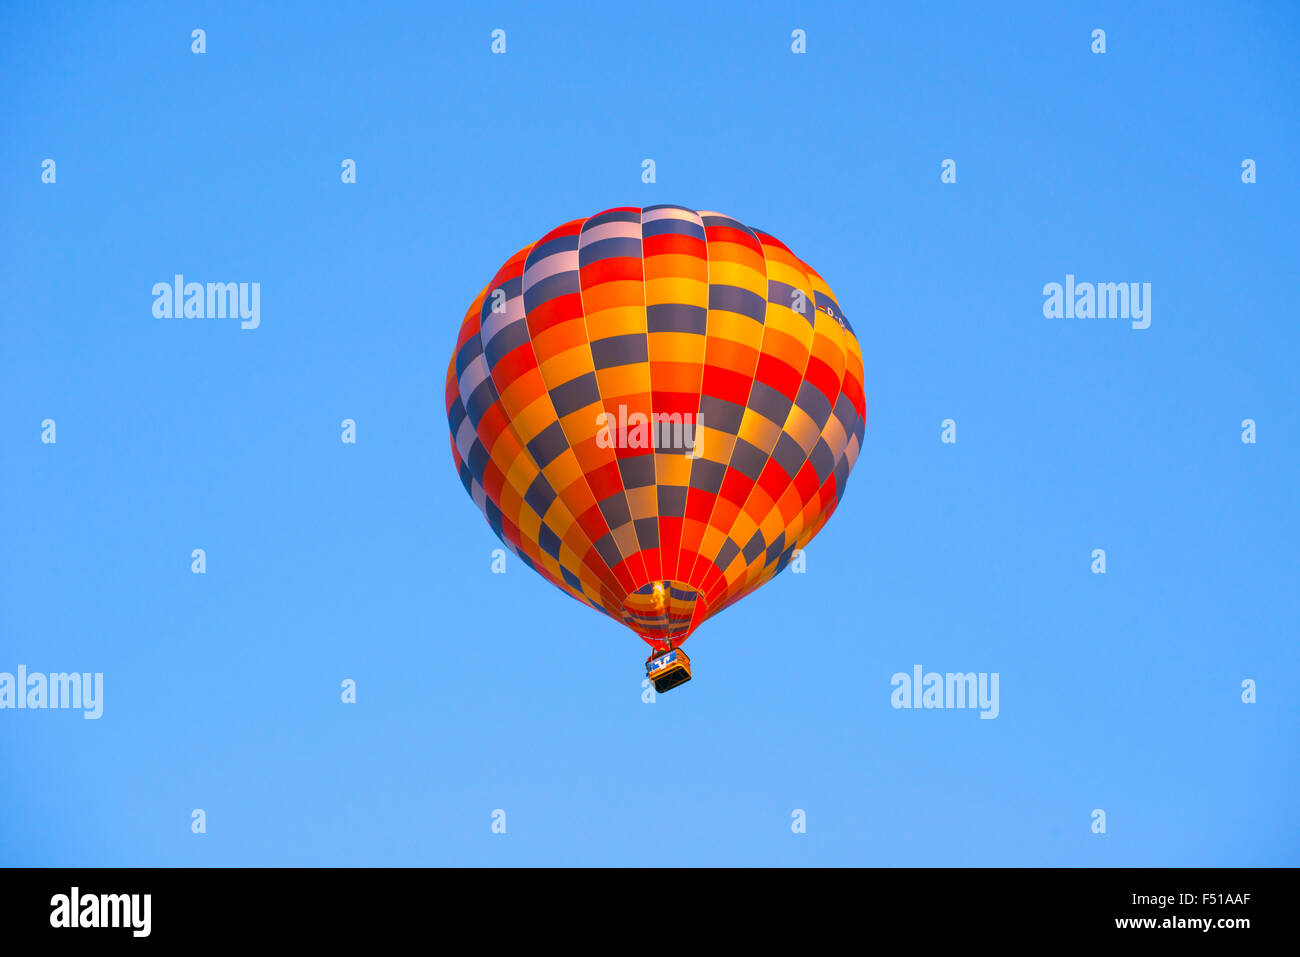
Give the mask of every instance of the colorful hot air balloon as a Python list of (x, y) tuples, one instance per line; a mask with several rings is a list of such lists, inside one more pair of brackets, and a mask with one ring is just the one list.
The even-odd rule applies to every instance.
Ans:
[(665, 206), (616, 208), (560, 226), (512, 256), (481, 291), (465, 316), (447, 374), (446, 399), (454, 461), (467, 491), (502, 541), (526, 564), (571, 596), (624, 624), (660, 652), (678, 647), (702, 622), (772, 578), (815, 536), (836, 508), (862, 444), (865, 410), (861, 350), (851, 327), (823, 278), (774, 237), (718, 213)]

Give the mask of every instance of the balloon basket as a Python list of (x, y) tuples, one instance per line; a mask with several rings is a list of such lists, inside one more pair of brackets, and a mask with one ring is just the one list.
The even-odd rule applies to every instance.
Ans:
[(663, 693), (692, 679), (690, 658), (679, 648), (672, 648), (667, 651), (652, 654), (646, 663), (647, 678), (654, 684), (656, 692)]

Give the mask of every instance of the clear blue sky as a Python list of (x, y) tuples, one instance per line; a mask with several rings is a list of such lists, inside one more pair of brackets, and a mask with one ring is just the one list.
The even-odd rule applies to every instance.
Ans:
[[(0, 710), (0, 865), (599, 864), (1298, 865), (1297, 679), (1297, 177), (1300, 11), (1293, 3), (811, 6), (631, 4), (606, 13), (556, 5), (221, 4), (5, 4), (0, 12), (0, 276), (6, 307), (0, 353), (0, 670), (104, 672), (104, 715)], [(648, 705), (640, 700), (644, 644), (515, 563), (504, 577), (489, 573), (495, 539), (453, 471), (442, 398), (445, 369), (465, 308), (505, 258), (555, 225), (611, 206), (661, 203), (717, 210), (775, 234), (827, 277), (863, 344), (868, 411), (865, 445), (839, 511), (808, 551), (806, 575), (783, 574), (691, 638), (696, 680)], [(261, 325), (153, 318), (151, 286), (178, 273), (199, 281), (260, 281)], [(890, 676), (913, 667), (1000, 674), (1000, 715), (892, 709)], [(1152, 324), (1043, 318), (1043, 285), (1078, 279), (1152, 283)], [(207, 550), (207, 575), (190, 574), (192, 549)], [(358, 682), (358, 704), (339, 702), (342, 679)], [(940, 443), (942, 419), (957, 420), (958, 444)], [(507, 30), (506, 55), (489, 53), (492, 29)], [(790, 53), (792, 29), (807, 30), (807, 55)], [(1107, 575), (1090, 573), (1092, 549), (1107, 550)], [(192, 809), (206, 810), (208, 834), (190, 834)], [(190, 53), (192, 28), (207, 30), (207, 53)], [(356, 159), (358, 183), (340, 183), (342, 159)], [(339, 441), (343, 418), (357, 421), (356, 446)], [(940, 184), (943, 159), (957, 160), (957, 184)], [(1104, 837), (1089, 830), (1094, 807), (1109, 815)], [(1090, 53), (1092, 29), (1106, 29), (1107, 53)], [(1258, 681), (1258, 704), (1240, 702), (1245, 678)], [(40, 183), (42, 159), (57, 161), (57, 183)], [(658, 183), (641, 183), (642, 159), (657, 161)], [(1239, 440), (1246, 417), (1258, 422), (1257, 445)], [(57, 421), (57, 444), (39, 441), (44, 418)], [(807, 812), (807, 834), (790, 833), (793, 809)], [(507, 835), (489, 830), (495, 808), (507, 811)], [(1240, 182), (1246, 157), (1258, 163), (1258, 183)]]

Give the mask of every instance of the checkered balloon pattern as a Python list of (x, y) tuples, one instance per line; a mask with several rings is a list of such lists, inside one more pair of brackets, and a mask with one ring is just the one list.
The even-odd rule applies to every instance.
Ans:
[(662, 205), (615, 208), (561, 225), (511, 257), (477, 296), (465, 316), (448, 370), (446, 396), (453, 458), (463, 484), (500, 539), (520, 560), (565, 592), (630, 628), (657, 649), (682, 643), (700, 623), (771, 579), (815, 536), (836, 509), (861, 446), (866, 419), (860, 344), (825, 280), (777, 239), (719, 213)]

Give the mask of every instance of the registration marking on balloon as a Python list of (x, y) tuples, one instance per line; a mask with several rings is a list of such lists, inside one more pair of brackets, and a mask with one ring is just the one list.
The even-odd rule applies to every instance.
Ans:
[(508, 259), (480, 291), (464, 317), (447, 372), (446, 396), (453, 460), (465, 488), (497, 535), (522, 561), (567, 594), (623, 624), (657, 650), (679, 646), (704, 621), (773, 578), (822, 529), (839, 503), (863, 440), (866, 413), (861, 349), (827, 282), (776, 238), (724, 215), (665, 205), (612, 209), (558, 226)]

